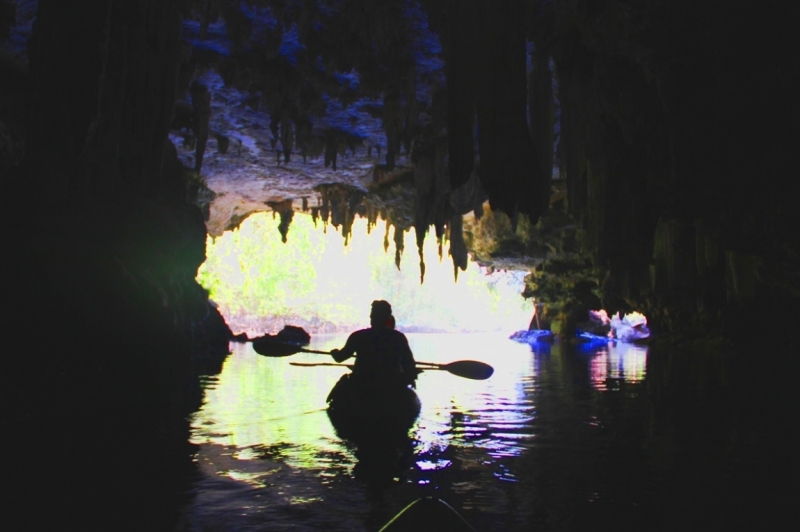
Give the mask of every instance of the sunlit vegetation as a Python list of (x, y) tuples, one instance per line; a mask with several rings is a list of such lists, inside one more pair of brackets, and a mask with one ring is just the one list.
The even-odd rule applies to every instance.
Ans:
[(516, 330), (527, 327), (532, 312), (530, 303), (521, 297), (523, 272), (489, 272), (473, 262), (455, 279), (452, 264), (447, 255), (447, 242), (443, 247), (443, 260), (439, 259), (437, 241), (427, 238), (424, 251), (426, 269), (425, 282), (421, 284), (414, 231), (405, 234), (405, 251), (399, 270), (395, 265), (392, 233), (385, 243), (386, 227), (382, 221), (368, 234), (366, 220), (355, 220), (352, 237), (346, 246), (341, 234), (332, 227), (315, 226), (310, 216), (295, 215), (286, 244), (281, 242), (277, 219), (270, 214), (262, 213), (248, 218), (235, 230), (208, 241), (206, 261), (198, 273), (198, 281), (207, 288), (234, 331), (256, 334), (278, 330), (285, 324), (301, 325), (311, 332), (329, 332), (347, 330), (368, 325), (369, 303), (375, 299), (387, 299), (393, 306), (400, 330), (456, 332), (469, 331)]

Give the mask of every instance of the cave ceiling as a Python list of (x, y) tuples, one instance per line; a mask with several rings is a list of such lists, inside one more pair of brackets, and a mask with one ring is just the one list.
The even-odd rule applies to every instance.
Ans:
[[(182, 24), (182, 85), (170, 136), (184, 165), (195, 169), (208, 190), (207, 227), (212, 237), (234, 227), (252, 213), (271, 209), (281, 214), (284, 241), (294, 212), (303, 211), (341, 228), (347, 240), (353, 216), (365, 216), (373, 223), (380, 216), (396, 230), (395, 243), (413, 226), (424, 236), (430, 229), (440, 240), (453, 234), (451, 252), (456, 270), (465, 266), (467, 250), (462, 237), (463, 221), (454, 218), (478, 210), (471, 224), (479, 223), (486, 195), (472, 162), (460, 164), (458, 181), (449, 178), (445, 57), (439, 34), (432, 30), (422, 5), (412, 2), (387, 2), (376, 5), (314, 3), (302, 6), (288, 2), (253, 2), (234, 10), (223, 2), (211, 2), (189, 12)], [(495, 203), (514, 220), (501, 237), (482, 247), (492, 249), (477, 257), (493, 267), (531, 269), (547, 254), (528, 253), (515, 233), (520, 210), (516, 202), (500, 201), (504, 194), (495, 194)], [(517, 154), (531, 152), (528, 146), (509, 147), (493, 160), (501, 173), (515, 171), (503, 163)], [(520, 52), (525, 53), (523, 30), (518, 36)], [(526, 59), (520, 55), (519, 65), (524, 71)], [(519, 72), (524, 87), (525, 73)]]
[[(666, 329), (718, 318), (725, 309), (800, 295), (800, 199), (795, 158), (800, 142), (795, 28), (796, 5), (778, 0), (673, 2), (490, 0), (191, 0), (124, 2), (97, 0), (80, 11), (61, 1), (0, 0), (0, 167), (18, 220), (30, 217), (22, 206), (32, 198), (50, 218), (37, 224), (43, 232), (58, 227), (111, 243), (153, 209), (180, 211), (188, 200), (200, 206), (208, 235), (219, 235), (258, 210), (279, 213), (283, 239), (291, 239), (291, 217), (301, 212), (340, 228), (346, 241), (353, 216), (387, 219), (399, 235), (414, 228), (419, 236), (449, 240), (454, 269), (464, 268), (468, 254), (489, 267), (530, 270), (527, 295), (577, 308), (602, 304), (611, 309), (646, 308)], [(193, 248), (192, 262), (203, 258), (201, 242)], [(60, 223), (67, 214), (82, 222)]]
[[(386, 140), (379, 114), (383, 106), (381, 101), (359, 91), (359, 75), (354, 70), (327, 75), (313, 67), (297, 64), (303, 51), (294, 24), (284, 31), (269, 9), (252, 12), (253, 23), (264, 26), (274, 34), (274, 43), (259, 41), (257, 35), (249, 39), (254, 50), (234, 52), (223, 20), (211, 23), (202, 40), (198, 37), (201, 22), (190, 20), (183, 22), (183, 34), (188, 56), (185, 66), (193, 70), (193, 78), (207, 88), (210, 94), (209, 138), (199, 173), (214, 194), (207, 226), (212, 237), (234, 227), (253, 211), (276, 210), (271, 205), (285, 207), (288, 200), (295, 211), (307, 211), (324, 203), (320, 189), (337, 185), (354, 193), (367, 194), (377, 172), (385, 168)], [(197, 168), (197, 135), (193, 122), (192, 94), (190, 88), (178, 107), (189, 115), (186, 125), (177, 116), (171, 136), (185, 165)], [(294, 88), (270, 78), (271, 74), (251, 75), (251, 64), (255, 61), (264, 61), (269, 69), (284, 69), (288, 84), (307, 82), (307, 100), (295, 98)], [(316, 79), (300, 80), (302, 69), (314, 69)], [(394, 170), (404, 170), (411, 161), (401, 155)], [(227, 84), (219, 71), (233, 77)], [(336, 94), (346, 94), (343, 102)], [(270, 43), (278, 48), (269, 50)]]
[[(531, 173), (532, 143), (515, 139), (528, 137), (525, 119), (527, 72), (531, 70), (520, 1), (498, 10), (473, 5), (463, 14), (467, 21), (482, 17), (491, 23), (482, 38), (495, 55), (460, 48), (471, 40), (469, 23), (447, 26), (444, 1), (337, 2), (185, 0), (172, 3), (180, 12), (180, 38), (174, 107), (167, 135), (188, 176), (191, 199), (201, 207), (209, 236), (217, 236), (236, 227), (253, 212), (272, 211), (282, 216), (281, 235), (286, 242), (293, 214), (301, 212), (341, 229), (346, 243), (354, 216), (364, 216), (373, 224), (381, 217), (394, 229), (395, 260), (399, 268), (403, 233), (415, 228), (420, 252), (426, 235), (449, 243), (455, 274), (466, 267), (468, 253), (488, 267), (532, 270), (560, 247), (556, 237), (546, 245), (534, 227), (549, 196), (549, 185), (517, 193), (507, 175), (527, 184)], [(20, 84), (5, 92), (20, 99), (3, 109), (3, 127), (18, 125), (20, 131), (3, 136), (8, 167), (23, 159), (26, 115), (8, 119), (14, 109), (25, 108), (29, 45), (41, 3), (34, 0), (2, 0), (3, 71), (19, 74)], [(84, 32), (98, 31), (104, 8), (122, 32), (134, 27), (137, 11), (112, 2), (95, 6), (96, 17), (78, 21), (81, 15), (64, 7), (46, 6), (53, 17), (38, 25), (63, 31), (61, 39), (85, 25)], [(81, 64), (74, 56), (45, 70), (48, 97), (63, 97), (52, 85), (65, 76), (78, 94), (90, 88), (67, 63)], [(479, 82), (479, 69), (488, 69), (510, 50), (514, 51), (513, 69), (496, 68), (489, 81)], [(60, 150), (81, 167), (76, 151), (90, 148), (74, 135)], [(449, 31), (455, 37), (448, 53), (457, 59), (448, 70), (443, 36)], [(29, 152), (33, 174), (46, 174), (48, 164), (36, 169), (40, 157)], [(574, 232), (573, 222), (556, 215), (557, 225)], [(43, 142), (54, 142), (42, 128), (34, 128)], [(168, 18), (167, 11), (148, 7), (152, 15)], [(120, 172), (131, 176), (141, 169), (131, 167)], [(480, 144), (474, 132), (483, 119)], [(59, 202), (59, 191), (52, 190), (50, 201)], [(484, 172), (477, 167), (481, 157), (487, 161)], [(87, 137), (100, 129), (93, 123)], [(513, 21), (511, 33), (502, 25)], [(60, 156), (42, 150), (52, 160)]]

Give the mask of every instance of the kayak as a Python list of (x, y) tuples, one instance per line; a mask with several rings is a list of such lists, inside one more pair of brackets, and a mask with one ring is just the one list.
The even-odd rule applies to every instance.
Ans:
[(359, 384), (351, 373), (342, 376), (331, 391), (327, 399), (328, 405), (328, 415), (334, 428), (339, 436), (345, 439), (362, 439), (366, 437), (385, 437), (392, 438), (406, 435), (413, 425), (420, 412), (421, 404), (417, 395), (411, 387), (382, 388), (366, 387)]
[(378, 532), (439, 532), (443, 531), (452, 532), (475, 532), (474, 528), (455, 510), (449, 505), (440, 499), (431, 497), (424, 497), (416, 500), (402, 510)]

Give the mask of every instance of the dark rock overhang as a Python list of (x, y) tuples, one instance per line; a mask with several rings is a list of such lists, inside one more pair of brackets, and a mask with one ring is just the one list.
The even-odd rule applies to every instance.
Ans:
[[(234, 227), (251, 213), (270, 208), (281, 213), (284, 240), (293, 211), (312, 211), (315, 216), (342, 228), (347, 241), (353, 216), (383, 217), (395, 228), (395, 242), (402, 244), (402, 233), (415, 226), (420, 247), (431, 225), (438, 239), (450, 238), (455, 271), (466, 266), (467, 249), (463, 241), (461, 215), (480, 209), (486, 197), (476, 165), (460, 163), (467, 175), (458, 179), (458, 188), (452, 193), (450, 145), (447, 126), (444, 56), (437, 34), (430, 30), (425, 12), (419, 7), (388, 3), (362, 15), (371, 21), (394, 17), (387, 34), (373, 34), (374, 53), (353, 50), (347, 38), (356, 38), (360, 32), (350, 14), (333, 11), (293, 11), (280, 16), (266, 4), (243, 10), (233, 27), (228, 19), (239, 16), (223, 10), (215, 21), (211, 12), (200, 13), (200, 20), (186, 20), (183, 25), (183, 42), (189, 47), (183, 65), (196, 79), (190, 83), (184, 100), (178, 102), (172, 138), (184, 163), (198, 170), (213, 195), (206, 222), (212, 236)], [(518, 260), (504, 259), (505, 266), (521, 268), (537, 263), (524, 254), (525, 244), (518, 240)], [(532, 150), (514, 148), (500, 159), (511, 159)], [(346, 24), (344, 35), (332, 35), (324, 28)], [(462, 114), (476, 113), (474, 101), (463, 110)], [(398, 264), (402, 249), (394, 250)], [(504, 101), (502, 94), (492, 99)], [(525, 93), (521, 100), (523, 116)]]
[[(508, 213), (513, 236), (490, 253), (482, 253), (467, 233), (464, 247), (457, 243), (456, 267), (469, 252), (500, 267), (536, 268), (536, 287), (541, 293), (549, 259), (577, 254), (588, 259), (597, 294), (609, 308), (683, 308), (681, 315), (706, 314), (712, 319), (727, 305), (749, 304), (754, 298), (797, 297), (797, 182), (791, 179), (793, 151), (798, 142), (796, 84), (786, 73), (796, 69), (797, 58), (789, 52), (791, 7), (776, 4), (772, 10), (739, 3), (720, 10), (712, 0), (690, 7), (653, 2), (623, 8), (617, 3), (511, 1), (494, 10), (489, 2), (290, 2), (209, 0), (163, 3), (163, 12), (180, 10), (180, 28), (163, 26), (161, 33), (179, 32), (176, 90), (169, 134), (184, 165), (200, 173), (184, 172), (188, 198), (204, 207), (208, 232), (218, 234), (256, 211), (291, 204), (293, 212), (325, 208), (320, 190), (329, 185), (366, 191), (363, 209), (383, 201), (376, 187), (396, 179), (414, 186), (394, 198), (408, 197), (410, 216), (391, 214), (400, 228), (432, 226), (437, 238), (453, 232), (457, 214), (472, 212), (487, 197), (492, 210)], [(30, 120), (28, 98), (65, 98), (75, 77), (65, 71), (57, 91), (47, 85), (60, 62), (42, 62), (32, 84), (28, 69), (28, 38), (38, 2), (4, 0), (0, 18), (3, 57), (1, 132), (4, 177), (19, 171), (27, 153), (36, 182), (49, 160), (70, 167), (83, 140), (49, 145), (44, 113)], [(541, 242), (548, 223), (566, 210), (575, 220), (563, 237), (576, 247), (568, 249)], [(70, 179), (40, 187), (54, 206), (89, 183), (71, 189)], [(95, 189), (133, 188), (149, 194), (155, 189), (128, 181), (124, 172)], [(520, 214), (545, 221), (531, 241), (518, 231)], [(79, 27), (80, 16), (65, 8), (62, 24)], [(481, 181), (470, 198), (458, 188), (470, 179)], [(666, 327), (680, 327), (674, 315), (661, 317)], [(766, 174), (775, 180), (774, 187), (757, 185)], [(562, 181), (544, 179), (555, 166)], [(72, 122), (76, 140), (85, 125)], [(738, 28), (753, 28), (743, 38)], [(107, 101), (100, 114), (114, 109)]]

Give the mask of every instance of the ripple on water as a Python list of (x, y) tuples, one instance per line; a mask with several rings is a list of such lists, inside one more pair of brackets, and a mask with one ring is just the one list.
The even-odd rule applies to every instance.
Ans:
[[(325, 396), (344, 370), (330, 367), (303, 368), (289, 365), (286, 360), (256, 356), (248, 344), (230, 356), (220, 377), (205, 379), (206, 403), (192, 420), (193, 442), (200, 446), (199, 461), (205, 478), (196, 485), (196, 499), (187, 512), (199, 525), (185, 530), (215, 530), (205, 525), (208, 519), (225, 525), (220, 530), (260, 530), (269, 523), (270, 530), (371, 530), (395, 512), (420, 495), (439, 494), (477, 521), (485, 518), (484, 530), (527, 530), (527, 507), (542, 499), (542, 492), (517, 496), (513, 490), (556, 489), (561, 499), (545, 503), (555, 507), (602, 498), (601, 484), (587, 480), (586, 472), (596, 469), (594, 446), (603, 446), (608, 417), (600, 405), (605, 394), (615, 394), (610, 382), (633, 386), (643, 381), (646, 350), (608, 348), (591, 353), (563, 352), (557, 344), (547, 352), (534, 352), (527, 346), (504, 339), (463, 335), (410, 335), (416, 358), (442, 364), (458, 359), (483, 360), (496, 368), (493, 377), (485, 381), (470, 381), (442, 371), (421, 373), (416, 389), (423, 405), (405, 451), (402, 446), (369, 455), (336, 435), (324, 413)], [(310, 347), (325, 350), (344, 342), (344, 336), (321, 339)], [(376, 488), (375, 475), (382, 466), (390, 472)], [(311, 355), (295, 355), (294, 360), (320, 361)], [(414, 454), (408, 462), (403, 462), (406, 452)]]

